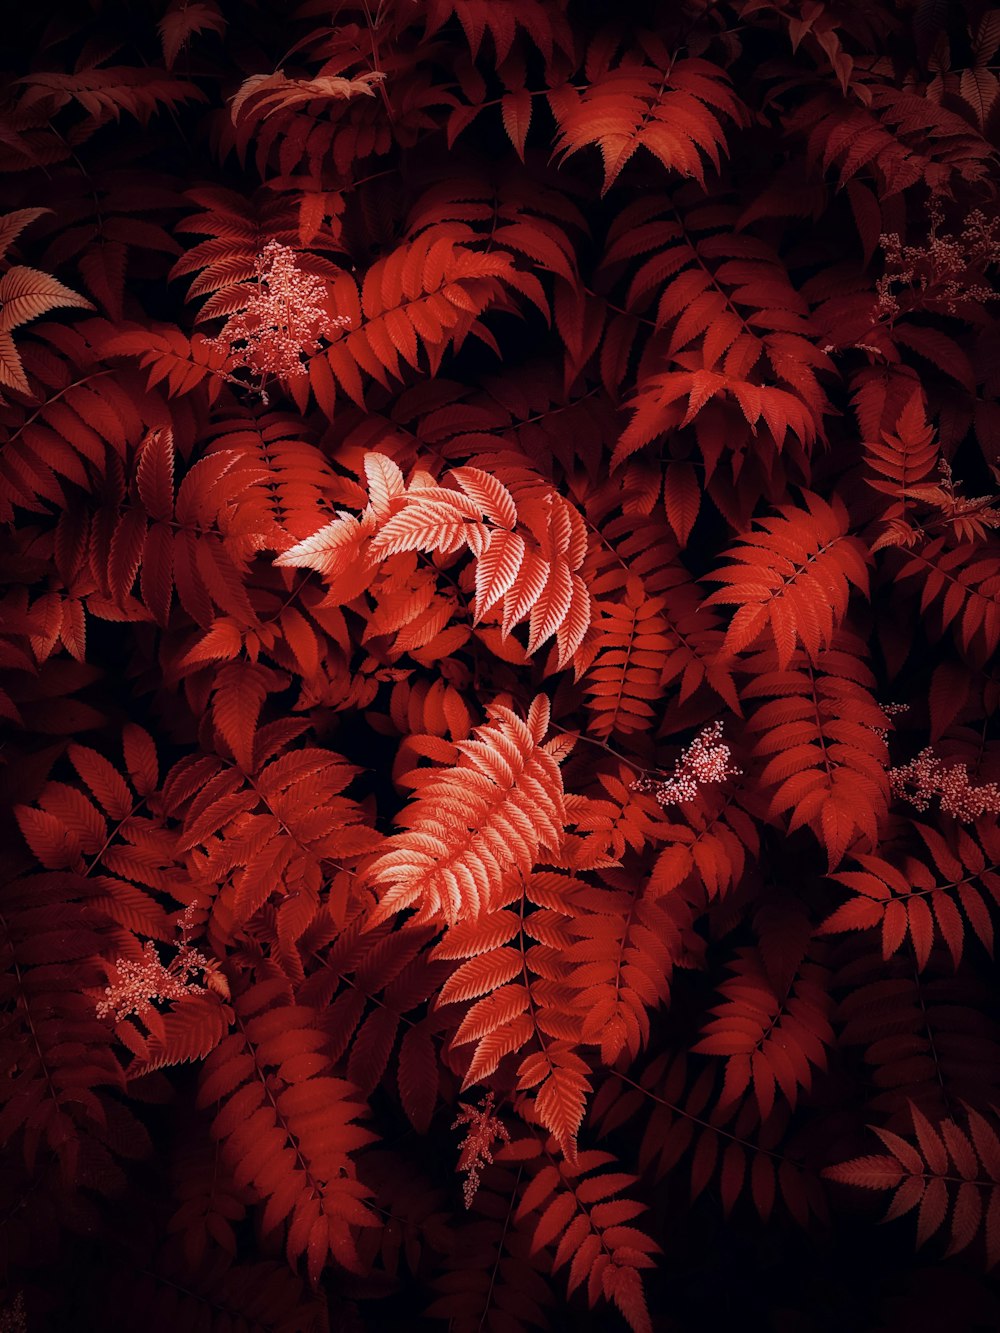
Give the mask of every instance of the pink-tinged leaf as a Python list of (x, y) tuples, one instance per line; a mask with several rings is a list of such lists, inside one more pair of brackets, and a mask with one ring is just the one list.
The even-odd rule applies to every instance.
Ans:
[(367, 536), (366, 531), (355, 517), (348, 515), (334, 521), (275, 558), (274, 563), (279, 566), (313, 568), (331, 580), (346, 572), (362, 554)]
[(496, 529), (490, 532), (486, 547), (477, 560), (476, 569), (476, 621), (480, 620), (493, 605), (500, 601), (513, 585), (518, 576), (525, 553), (524, 541), (519, 534), (501, 529)]
[(367, 453), (364, 459), (365, 476), (368, 484), (369, 501), (377, 521), (384, 522), (393, 511), (395, 506), (405, 495), (405, 484), (402, 473), (394, 461), (383, 455), (376, 453)]

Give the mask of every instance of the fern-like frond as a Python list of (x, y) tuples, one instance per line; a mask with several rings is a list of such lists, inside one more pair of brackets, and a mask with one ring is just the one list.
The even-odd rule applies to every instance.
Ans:
[(205, 100), (205, 94), (196, 84), (154, 68), (123, 65), (87, 68), (67, 74), (39, 72), (16, 81), (24, 87), (19, 97), (19, 107), (25, 111), (41, 109), (48, 115), (54, 115), (73, 104), (85, 114), (87, 133), (119, 118), (125, 112), (146, 126), (154, 113), (162, 108), (172, 112), (184, 102)]
[(966, 659), (976, 665), (989, 661), (1000, 645), (1000, 556), (994, 544), (967, 541), (949, 548), (948, 537), (938, 537), (907, 552), (907, 558), (896, 577), (902, 582), (917, 581), (921, 588), (921, 604), (924, 611), (934, 607), (935, 618), (943, 631), (951, 628)]
[(834, 1033), (830, 1023), (829, 979), (826, 969), (814, 963), (801, 963), (791, 984), (777, 986), (757, 949), (740, 949), (729, 967), (733, 976), (719, 987), (720, 1002), (713, 1007), (700, 1040), (691, 1047), (693, 1053), (726, 1057), (726, 1073), (720, 1108), (739, 1100), (751, 1087), (763, 1121), (770, 1116), (779, 1090), (794, 1110), (801, 1092), (810, 1090), (814, 1069), (825, 1070)]
[(905, 1138), (890, 1131), (872, 1127), (887, 1152), (865, 1156), (824, 1169), (824, 1177), (844, 1185), (878, 1191), (894, 1191), (885, 1221), (894, 1220), (918, 1208), (916, 1242), (922, 1246), (944, 1229), (948, 1242), (948, 1254), (959, 1253), (983, 1235), (988, 1267), (1000, 1262), (997, 1222), (1000, 1217), (1000, 1143), (994, 1119), (968, 1108), (961, 1119), (947, 1118), (934, 1124), (913, 1104), (911, 1137)]
[(975, 831), (954, 827), (947, 837), (929, 825), (915, 822), (913, 827), (921, 842), (916, 854), (908, 853), (892, 860), (880, 855), (853, 854), (862, 869), (837, 873), (833, 878), (853, 895), (830, 915), (819, 929), (826, 934), (878, 928), (881, 933), (883, 956), (887, 961), (909, 941), (920, 970), (927, 965), (936, 941), (945, 943), (956, 966), (962, 961), (967, 923), (986, 949), (993, 952), (994, 932), (991, 911), (1000, 906), (1000, 837), (989, 821), (981, 821)]
[(199, 1095), (199, 1105), (221, 1104), (214, 1116), (211, 1133), (220, 1141), (237, 1185), (251, 1186), (265, 1206), (261, 1227), (268, 1233), (280, 1226), (286, 1235), (286, 1253), (293, 1268), (305, 1255), (312, 1284), (316, 1285), (329, 1256), (350, 1271), (360, 1268), (353, 1231), (375, 1223), (366, 1203), (370, 1193), (357, 1178), (353, 1155), (374, 1137), (356, 1123), (366, 1112), (352, 1084), (332, 1074), (329, 1059), (323, 1054), (326, 1038), (318, 1017), (311, 1009), (287, 1003), (285, 983), (262, 982), (235, 1000), (236, 1030), (218, 1046), (203, 1066)]
[(251, 457), (236, 452), (212, 454), (199, 460), (175, 483), (176, 452), (170, 429), (150, 431), (140, 443), (125, 488), (118, 479), (119, 512), (103, 513), (92, 522), (90, 530), (90, 562), (106, 595), (129, 618), (130, 596), (136, 584), (146, 612), (161, 625), (168, 623), (175, 590), (181, 607), (198, 624), (209, 626), (219, 610), (246, 628), (258, 621), (221, 526), (224, 515), (240, 494), (263, 475)]
[[(564, 666), (580, 646), (590, 624), (590, 595), (579, 573), (586, 551), (586, 532), (576, 509), (553, 489), (533, 478), (511, 477), (513, 492), (497, 477), (472, 466), (452, 470), (457, 489), (434, 485), (426, 474), (417, 474), (408, 489), (398, 466), (383, 455), (370, 453), (364, 461), (370, 501), (359, 520), (345, 513), (277, 557), (275, 565), (318, 569), (330, 582), (367, 576), (368, 584), (378, 563), (403, 552), (422, 551), (449, 555), (467, 547), (476, 558), (474, 619), (478, 621), (497, 606), (501, 617), (500, 637), (506, 638), (515, 625), (528, 620), (528, 653), (555, 636), (558, 666)], [(390, 602), (371, 633), (397, 631), (419, 613), (430, 617), (433, 632), (444, 628), (444, 620), (433, 622), (433, 583), (423, 578), (424, 592), (407, 583), (401, 607)], [(413, 598), (424, 596), (423, 604), (413, 605)]]
[(748, 867), (759, 855), (760, 839), (754, 816), (757, 811), (756, 802), (744, 783), (744, 787), (721, 791), (701, 786), (693, 800), (685, 801), (678, 809), (682, 818), (669, 821), (658, 831), (657, 840), (667, 844), (658, 854), (651, 870), (650, 888), (656, 895), (669, 895), (682, 886), (693, 882), (709, 901), (727, 894), (740, 884)]
[[(602, 265), (603, 290), (611, 283), (624, 285), (622, 300), (636, 338), (646, 325), (677, 371), (710, 371), (718, 380), (702, 376), (697, 399), (692, 381), (687, 414), (673, 389), (684, 381), (640, 376), (634, 417), (622, 434), (613, 457), (617, 463), (647, 442), (658, 419), (660, 430), (696, 414), (715, 392), (733, 393), (751, 429), (761, 415), (780, 449), (786, 430), (780, 424), (782, 404), (788, 405), (787, 425), (806, 443), (812, 438), (828, 405), (817, 374), (833, 366), (817, 345), (818, 334), (804, 296), (794, 286), (779, 254), (760, 239), (729, 229), (736, 224), (736, 210), (720, 203), (706, 208), (700, 195), (688, 200), (680, 190), (674, 195), (646, 197), (626, 208), (610, 229)], [(699, 440), (709, 478), (718, 463), (719, 447), (710, 448), (711, 435), (700, 433)], [(797, 409), (786, 403), (789, 392), (800, 402)]]
[(758, 779), (765, 790), (771, 792), (770, 815), (788, 815), (790, 831), (807, 825), (826, 848), (833, 867), (853, 844), (865, 850), (875, 846), (889, 809), (888, 758), (885, 737), (890, 722), (873, 697), (874, 678), (863, 659), (863, 643), (844, 631), (837, 631), (828, 647), (811, 660), (801, 651), (794, 653), (783, 663), (773, 649), (754, 656), (746, 664), (753, 674), (743, 690), (744, 699), (767, 699), (748, 718), (748, 732), (755, 737), (754, 752), (764, 763)]
[(531, 1252), (554, 1246), (553, 1270), (568, 1266), (567, 1283), (570, 1294), (586, 1285), (587, 1301), (593, 1308), (600, 1298), (617, 1307), (633, 1333), (651, 1333), (652, 1327), (640, 1274), (651, 1267), (659, 1246), (633, 1223), (647, 1208), (636, 1200), (618, 1197), (635, 1182), (633, 1175), (599, 1168), (618, 1165), (609, 1153), (591, 1150), (579, 1154), (573, 1163), (554, 1156), (541, 1141), (501, 1148), (497, 1158), (526, 1161), (530, 1174), (513, 1217), (517, 1226), (531, 1229)]
[(612, 1066), (625, 1051), (633, 1059), (649, 1039), (651, 1013), (667, 1002), (674, 965), (683, 956), (682, 931), (690, 922), (682, 894), (661, 898), (634, 885), (634, 874), (623, 871), (606, 871), (603, 876), (606, 888), (587, 888), (576, 897), (574, 918), (569, 928), (572, 942), (563, 950), (567, 961), (573, 965), (572, 980), (580, 992), (576, 1003), (582, 1014), (581, 1040), (599, 1047), (604, 1065)]
[[(107, 1089), (124, 1090), (124, 1075), (114, 1049), (114, 1033), (97, 1015), (88, 988), (99, 995), (103, 980), (99, 956), (111, 946), (101, 913), (91, 907), (92, 886), (78, 875), (48, 872), (15, 879), (4, 885), (0, 899), (0, 990), (10, 1014), (0, 1035), (0, 1047), (6, 1073), (0, 1093), (0, 1145), (18, 1144), (32, 1173), (40, 1156), (57, 1160), (64, 1187), (71, 1192), (80, 1182), (80, 1162), (88, 1157), (83, 1140), (100, 1137), (107, 1120)], [(56, 841), (60, 833), (54, 816), (46, 839)]]
[(417, 923), (442, 918), (450, 922), (477, 918), (497, 901), (509, 872), (530, 873), (544, 850), (557, 857), (568, 821), (559, 762), (567, 750), (564, 741), (544, 739), (549, 728), (549, 700), (539, 695), (523, 721), (507, 707), (493, 705), (488, 723), (475, 731), (473, 740), (458, 743), (459, 761), (453, 768), (424, 770), (414, 799), (403, 813), (404, 831), (395, 835), (369, 872), (381, 891), (374, 922), (407, 908), (415, 907)]
[(647, 63), (642, 57), (629, 56), (616, 66), (599, 68), (578, 98), (568, 101), (558, 109), (559, 135), (555, 148), (566, 158), (595, 143), (600, 148), (604, 165), (603, 193), (607, 193), (640, 147), (653, 154), (665, 168), (704, 182), (706, 162), (718, 171), (727, 145), (724, 119), (739, 125), (746, 113), (717, 66), (696, 58), (671, 59), (666, 51), (657, 52), (664, 64)]
[(835, 92), (826, 91), (806, 102), (788, 121), (789, 132), (806, 134), (808, 167), (818, 174), (835, 173), (840, 187), (863, 173), (874, 178), (882, 193), (892, 195), (923, 181), (935, 186), (952, 177), (976, 182), (989, 170), (990, 147), (963, 116), (915, 93), (875, 79), (867, 93), (867, 105), (847, 102)]
[(370, 71), (353, 78), (330, 75), (307, 79), (291, 79), (281, 70), (269, 74), (253, 75), (246, 79), (231, 100), (230, 113), (234, 126), (242, 120), (261, 121), (285, 111), (311, 103), (329, 100), (345, 100), (355, 96), (375, 97), (374, 87), (386, 77), (379, 71)]
[(988, 989), (975, 977), (913, 970), (912, 959), (903, 952), (886, 961), (879, 950), (865, 951), (840, 966), (833, 983), (840, 997), (833, 1016), (840, 1048), (860, 1050), (873, 1088), (867, 1106), (887, 1128), (904, 1133), (910, 1128), (909, 1103), (913, 1103), (934, 1120), (953, 1113), (962, 1102), (985, 1110), (1000, 1098), (1000, 1026), (989, 1015)]
[(780, 1151), (790, 1113), (780, 1102), (762, 1124), (755, 1098), (746, 1099), (737, 1113), (733, 1104), (712, 1105), (716, 1079), (710, 1066), (691, 1079), (685, 1057), (663, 1054), (650, 1061), (637, 1080), (614, 1074), (605, 1082), (594, 1101), (590, 1118), (602, 1135), (616, 1131), (644, 1112), (647, 1118), (639, 1150), (639, 1167), (658, 1181), (683, 1163), (690, 1171), (690, 1195), (693, 1203), (712, 1185), (718, 1191), (725, 1214), (729, 1214), (741, 1198), (747, 1198), (763, 1221), (769, 1221), (779, 1201), (801, 1227), (806, 1227), (813, 1216), (825, 1218), (827, 1211), (820, 1182), (790, 1154)]
[(6, 434), (0, 460), (0, 514), (10, 515), (12, 505), (43, 513), (50, 504), (61, 509), (68, 507), (67, 483), (83, 488), (100, 487), (107, 472), (143, 435), (146, 404), (140, 385), (113, 376), (100, 360), (95, 345), (100, 343), (98, 330), (85, 325), (92, 338), (84, 337), (79, 330), (48, 323), (33, 328), (32, 338), (21, 345), (30, 401), (24, 406), (0, 403), (0, 417)]
[(583, 910), (589, 890), (580, 880), (544, 870), (522, 878), (514, 876), (502, 908), (450, 927), (434, 950), (434, 958), (463, 959), (441, 988), (437, 1005), (463, 1004), (465, 1009), (450, 1041), (455, 1049), (476, 1043), (462, 1087), (486, 1081), (508, 1057), (517, 1056), (516, 1075), (519, 1089), (532, 1092), (536, 1115), (572, 1157), (587, 1095), (591, 1090), (587, 1066), (575, 1050), (582, 1034), (578, 971), (566, 945), (573, 931), (572, 919)]
[(867, 554), (860, 540), (850, 535), (847, 509), (835, 495), (830, 503), (806, 491), (805, 510), (781, 507), (777, 517), (759, 520), (761, 531), (747, 535), (727, 555), (734, 563), (710, 577), (726, 586), (707, 597), (707, 605), (730, 604), (738, 608), (726, 632), (726, 648), (735, 653), (753, 645), (766, 630), (774, 640), (780, 669), (788, 668), (797, 645), (801, 644), (812, 659), (832, 642), (834, 631), (844, 619), (852, 586), (866, 595), (868, 588)]
[(158, 25), (165, 65), (171, 70), (182, 51), (186, 49), (194, 36), (207, 32), (225, 35), (226, 21), (219, 9), (215, 0), (172, 0)]
[[(623, 503), (620, 491), (611, 495), (600, 493), (592, 498), (586, 513), (594, 532), (582, 574), (599, 615), (577, 656), (577, 670), (587, 668), (585, 677), (596, 727), (606, 726), (606, 699), (621, 701), (613, 710), (623, 731), (626, 714), (635, 718), (634, 733), (645, 715), (639, 704), (651, 704), (649, 670), (656, 673), (660, 690), (676, 686), (683, 705), (705, 684), (731, 707), (739, 707), (730, 665), (722, 651), (724, 634), (716, 613), (705, 607), (703, 591), (678, 557), (677, 543), (662, 515), (608, 514), (606, 505)], [(647, 605), (653, 606), (658, 661), (655, 665), (645, 656), (651, 645), (638, 642), (651, 629), (639, 615), (628, 632), (628, 611), (636, 602), (640, 585)], [(660, 623), (666, 639), (665, 651), (660, 654)], [(626, 634), (623, 642), (621, 623), (624, 619)], [(642, 662), (642, 674), (632, 678)], [(630, 690), (638, 693), (635, 705)]]
[(201, 388), (210, 404), (216, 400), (223, 386), (224, 354), (201, 334), (188, 335), (173, 326), (143, 326), (130, 330), (123, 320), (117, 331), (101, 342), (101, 352), (108, 357), (134, 357), (147, 373), (147, 389), (160, 385), (168, 398), (184, 397)]
[[(336, 753), (315, 747), (293, 748), (269, 747), (266, 727), (255, 735), (246, 693), (238, 692), (216, 711), (246, 766), (243, 772), (227, 763), (207, 762), (201, 768), (199, 789), (186, 804), (179, 846), (189, 853), (191, 870), (214, 899), (213, 921), (224, 939), (239, 931), (277, 894), (278, 949), (291, 976), (301, 976), (302, 964), (295, 944), (318, 910), (319, 896), (331, 865), (339, 865), (377, 847), (380, 838), (364, 822), (363, 810), (343, 793), (357, 771)], [(244, 742), (253, 748), (244, 755)], [(223, 671), (221, 690), (227, 688)]]

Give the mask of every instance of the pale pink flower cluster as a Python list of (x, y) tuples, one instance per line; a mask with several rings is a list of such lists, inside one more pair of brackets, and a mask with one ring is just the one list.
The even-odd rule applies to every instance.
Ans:
[(303, 358), (320, 350), (322, 338), (330, 339), (338, 331), (350, 326), (349, 317), (332, 315), (328, 309), (326, 287), (320, 278), (299, 269), (295, 250), (271, 239), (256, 260), (254, 285), (250, 287), (247, 307), (229, 318), (217, 337), (207, 341), (229, 358), (226, 377), (237, 384), (234, 371), (247, 370), (259, 378), (259, 390), (265, 402), (264, 386), (270, 377), (288, 378), (307, 374), (307, 367)]
[(926, 811), (934, 797), (940, 798), (940, 810), (963, 822), (973, 821), (987, 814), (1000, 814), (1000, 785), (992, 782), (978, 785), (972, 784), (966, 765), (961, 763), (945, 764), (928, 746), (910, 763), (889, 769), (890, 789), (894, 796), (908, 801), (919, 811)]
[[(882, 705), (882, 710), (885, 715), (891, 718), (905, 713), (909, 711), (910, 705), (896, 702), (890, 702)], [(871, 727), (875, 733), (884, 743), (888, 744), (889, 733), (887, 729), (876, 727)]]
[(177, 953), (167, 966), (163, 963), (152, 941), (145, 942), (139, 961), (119, 957), (114, 964), (115, 979), (105, 990), (103, 999), (98, 1001), (96, 1007), (98, 1016), (122, 1021), (133, 1014), (143, 1019), (152, 1013), (154, 1003), (182, 999), (189, 995), (204, 994), (206, 988), (193, 981), (197, 974), (211, 975), (214, 969), (210, 961), (191, 945), (189, 937), (193, 926), (192, 915), (193, 907), (189, 907), (180, 919), (179, 926), (181, 938)]
[(731, 776), (738, 776), (742, 771), (731, 763), (731, 749), (721, 740), (723, 725), (720, 720), (704, 728), (676, 760), (673, 774), (667, 779), (657, 779), (648, 775), (638, 778), (632, 785), (631, 790), (652, 794), (662, 808), (696, 798), (700, 786), (721, 783)]
[(940, 230), (945, 218), (940, 202), (934, 199), (929, 206), (930, 226), (926, 245), (904, 245), (897, 233), (882, 234), (878, 239), (885, 255), (886, 271), (876, 284), (877, 298), (876, 315), (891, 322), (903, 312), (901, 297), (909, 288), (908, 308), (942, 308), (950, 314), (956, 314), (960, 303), (994, 301), (1000, 295), (995, 286), (985, 280), (987, 268), (1000, 262), (1000, 218), (988, 219), (979, 208), (966, 215), (964, 229), (957, 235), (942, 234)]
[(452, 1127), (468, 1126), (466, 1135), (461, 1145), (457, 1170), (467, 1174), (462, 1190), (466, 1209), (471, 1207), (480, 1183), (480, 1177), (483, 1167), (493, 1162), (492, 1150), (496, 1143), (510, 1143), (510, 1137), (506, 1128), (494, 1113), (494, 1093), (489, 1091), (479, 1107), (460, 1102), (459, 1114)]

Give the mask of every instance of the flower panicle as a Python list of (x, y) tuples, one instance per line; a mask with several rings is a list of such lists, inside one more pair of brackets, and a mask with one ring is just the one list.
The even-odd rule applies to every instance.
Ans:
[(493, 1148), (498, 1143), (510, 1143), (509, 1133), (495, 1113), (495, 1100), (493, 1091), (488, 1091), (479, 1107), (465, 1103), (460, 1103), (458, 1117), (452, 1125), (452, 1129), (467, 1126), (466, 1134), (460, 1146), (460, 1155), (456, 1170), (465, 1173), (466, 1177), (463, 1187), (463, 1195), (466, 1209), (471, 1207), (479, 1187), (482, 1169), (493, 1162)]
[(217, 336), (207, 342), (227, 358), (227, 368), (223, 373), (230, 382), (242, 384), (235, 373), (243, 369), (258, 378), (261, 397), (267, 403), (264, 387), (269, 379), (298, 377), (308, 374), (307, 358), (320, 350), (324, 342), (352, 324), (349, 317), (330, 312), (326, 283), (319, 277), (298, 267), (297, 254), (291, 247), (270, 239), (256, 258), (253, 283), (248, 285), (247, 307), (231, 316)]
[(1000, 814), (1000, 785), (994, 782), (975, 784), (971, 781), (967, 766), (962, 763), (947, 764), (935, 754), (932, 747), (926, 747), (915, 759), (889, 770), (890, 790), (895, 797), (906, 800), (919, 812), (926, 811), (936, 797), (939, 801), (941, 811), (952, 816), (961, 822), (972, 822), (985, 815)]
[(652, 794), (662, 808), (695, 799), (701, 786), (723, 783), (728, 777), (740, 775), (742, 770), (733, 765), (730, 747), (722, 741), (723, 724), (720, 720), (705, 727), (676, 760), (673, 774), (664, 779), (646, 775), (638, 778), (631, 784), (631, 790)]
[(119, 957), (113, 964), (113, 978), (96, 1004), (97, 1016), (103, 1019), (113, 1017), (120, 1022), (134, 1015), (143, 1019), (154, 1013), (154, 1005), (206, 993), (206, 988), (194, 979), (201, 973), (211, 990), (221, 991), (216, 977), (219, 969), (190, 943), (195, 905), (191, 904), (177, 921), (180, 939), (176, 955), (168, 964), (164, 964), (154, 943), (146, 940), (138, 960)]

